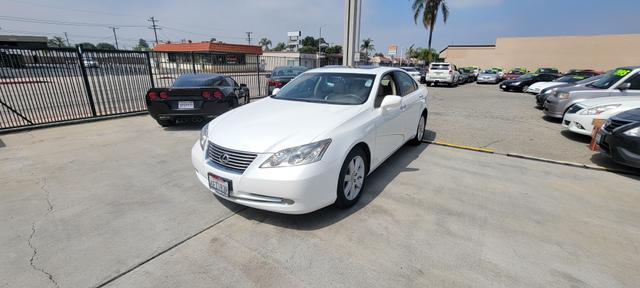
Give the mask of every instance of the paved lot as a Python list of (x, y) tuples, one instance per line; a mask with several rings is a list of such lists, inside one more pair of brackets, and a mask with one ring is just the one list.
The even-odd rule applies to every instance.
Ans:
[(587, 147), (591, 138), (565, 131), (559, 121), (543, 117), (543, 112), (535, 108), (535, 96), (525, 93), (503, 92), (495, 85), (480, 85), (471, 83), (466, 85), (454, 88), (440, 87), (429, 87), (430, 97), (430, 111), (428, 128), (436, 132), (435, 139), (455, 144), (494, 149), (499, 152), (510, 153), (519, 153), (539, 157), (619, 169), (629, 169), (624, 166), (616, 164), (605, 156), (591, 151)]
[[(109, 281), (110, 287), (266, 287), (270, 286), (417, 287), (637, 287), (640, 280), (640, 196), (637, 189), (640, 178), (436, 146), (406, 147), (374, 173), (359, 205), (345, 212), (329, 208), (304, 216), (287, 216), (239, 207), (216, 199), (194, 179), (188, 153), (198, 134), (198, 127), (161, 129), (147, 115), (3, 135), (0, 156), (0, 255), (0, 287), (93, 287)], [(439, 137), (460, 134), (437, 128), (445, 118), (433, 117), (430, 123)], [(443, 97), (434, 92), (436, 117)], [(459, 91), (474, 91), (470, 85)]]

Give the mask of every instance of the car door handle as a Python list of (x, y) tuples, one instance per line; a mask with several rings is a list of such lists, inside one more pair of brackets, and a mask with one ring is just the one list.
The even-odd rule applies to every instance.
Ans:
[(405, 111), (407, 106), (406, 104), (402, 104), (400, 107), (400, 109), (401, 111)]

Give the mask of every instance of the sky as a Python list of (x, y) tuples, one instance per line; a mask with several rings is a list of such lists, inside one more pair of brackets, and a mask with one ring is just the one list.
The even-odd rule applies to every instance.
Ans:
[[(252, 32), (252, 45), (265, 36), (275, 44), (287, 40), (286, 32), (301, 30), (303, 35), (318, 37), (321, 28), (322, 35), (329, 43), (342, 45), (343, 34), (344, 0), (324, 0), (320, 1), (298, 0), (123, 0), (95, 1), (59, 0), (55, 1), (35, 0), (0, 0), (0, 34), (62, 36), (66, 31), (71, 43), (90, 42), (94, 43), (103, 42), (114, 43), (114, 36), (110, 26), (120, 27), (116, 30), (121, 48), (132, 48), (140, 37), (153, 42), (154, 35), (147, 18), (154, 16), (162, 28), (157, 35), (161, 41), (179, 41), (183, 39), (201, 41), (212, 38), (229, 43), (247, 43), (246, 31)], [(447, 23), (442, 23), (442, 17), (438, 18), (433, 37), (433, 48), (440, 50), (451, 44), (494, 44), (497, 37), (522, 36), (579, 35), (640, 33), (637, 13), (640, 9), (640, 0), (446, 0), (449, 6), (450, 14)], [(427, 47), (428, 33), (421, 24), (414, 24), (410, 0), (362, 0), (361, 39), (372, 38), (377, 52), (386, 53), (388, 45), (395, 44), (405, 49), (410, 46)], [(59, 25), (61, 22), (73, 25)]]

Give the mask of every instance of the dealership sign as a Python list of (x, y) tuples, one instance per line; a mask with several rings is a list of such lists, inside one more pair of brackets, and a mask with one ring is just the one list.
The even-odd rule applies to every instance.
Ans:
[(395, 56), (397, 55), (397, 51), (398, 47), (397, 45), (390, 45), (388, 49), (388, 55), (391, 56)]

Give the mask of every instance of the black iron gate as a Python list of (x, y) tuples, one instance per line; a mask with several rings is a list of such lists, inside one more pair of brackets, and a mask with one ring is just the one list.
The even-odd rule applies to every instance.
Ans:
[(149, 87), (169, 87), (176, 78), (185, 73), (221, 73), (232, 77), (239, 83), (246, 84), (249, 89), (251, 97), (266, 95), (267, 87), (267, 77), (276, 66), (306, 66), (310, 68), (332, 64), (311, 54), (305, 58), (235, 54), (180, 52), (167, 52), (87, 50), (72, 48), (47, 48), (33, 49), (0, 47), (0, 131), (36, 125), (116, 115), (123, 115), (147, 111), (144, 96)]

